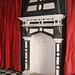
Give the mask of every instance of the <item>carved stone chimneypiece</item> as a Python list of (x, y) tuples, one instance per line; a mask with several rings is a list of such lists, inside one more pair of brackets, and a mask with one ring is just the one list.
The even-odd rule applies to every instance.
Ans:
[[(62, 25), (63, 27), (62, 20), (64, 19), (64, 15), (62, 14), (61, 14), (60, 10), (59, 1), (57, 0), (28, 0), (30, 1), (26, 2), (24, 10), (25, 12), (23, 16), (25, 16), (19, 18), (22, 22), (22, 27), (25, 28), (26, 33), (25, 37), (22, 38), (25, 40), (25, 71), (22, 73), (26, 73), (24, 75), (26, 74), (27, 75), (38, 75), (39, 72), (39, 75), (61, 75), (60, 74), (61, 59), (62, 47)], [(55, 46), (55, 48), (53, 48), (52, 49), (52, 45), (54, 45), (53, 47)], [(52, 41), (50, 40), (52, 37)], [(49, 47), (50, 45), (51, 47), (51, 48)], [(55, 42), (54, 44), (52, 43)], [(53, 51), (53, 55), (52, 53)], [(32, 73), (34, 72), (34, 74)], [(36, 73), (36, 74), (35, 73), (36, 72), (38, 72)]]
[[(34, 34), (42, 33), (52, 37), (55, 41), (55, 75), (59, 75), (60, 73), (60, 66), (61, 62), (60, 64), (61, 59), (60, 54), (62, 53), (60, 53), (62, 50), (62, 39), (63, 41), (62, 36), (62, 25), (63, 27), (62, 22), (63, 18), (64, 20), (64, 15), (60, 14), (55, 14), (57, 15), (47, 15), (41, 16), (27, 17), (23, 17), (19, 18), (22, 22), (22, 27), (26, 27), (25, 28), (27, 32), (27, 35), (24, 37), (23, 37), (25, 41), (26, 43), (27, 41), (27, 45), (25, 46), (31, 46), (29, 45), (31, 36), (36, 35)], [(26, 72), (30, 70), (30, 53), (29, 47), (27, 48), (25, 48), (25, 70)], [(29, 49), (29, 52), (26, 51), (28, 51)]]

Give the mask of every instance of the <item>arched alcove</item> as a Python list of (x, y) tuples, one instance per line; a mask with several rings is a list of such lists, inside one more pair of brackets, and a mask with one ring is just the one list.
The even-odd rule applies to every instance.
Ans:
[(36, 73), (44, 75), (55, 75), (55, 42), (53, 38), (50, 38), (52, 37), (45, 34), (41, 33), (40, 33), (33, 35), (30, 39), (30, 73)]

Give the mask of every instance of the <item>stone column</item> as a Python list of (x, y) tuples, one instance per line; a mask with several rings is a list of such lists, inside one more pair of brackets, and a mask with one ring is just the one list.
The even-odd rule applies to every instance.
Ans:
[(61, 55), (62, 54), (60, 54), (62, 50), (62, 44), (61, 46), (63, 39), (59, 39), (58, 37), (58, 39), (54, 38), (55, 42), (56, 42), (55, 47), (55, 52), (56, 50), (55, 57), (55, 75), (60, 75), (60, 62), (61, 60), (60, 61)]

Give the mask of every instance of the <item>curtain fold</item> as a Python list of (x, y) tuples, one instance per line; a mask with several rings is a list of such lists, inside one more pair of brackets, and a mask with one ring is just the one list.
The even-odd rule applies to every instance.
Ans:
[(20, 20), (17, 18), (21, 17), (21, 12), (22, 4), (22, 0), (0, 0), (0, 67), (5, 68), (10, 68), (21, 72), (20, 56), (20, 51), (21, 37), (21, 27)]
[(64, 75), (75, 75), (75, 0), (67, 0), (67, 44), (66, 53), (65, 62)]

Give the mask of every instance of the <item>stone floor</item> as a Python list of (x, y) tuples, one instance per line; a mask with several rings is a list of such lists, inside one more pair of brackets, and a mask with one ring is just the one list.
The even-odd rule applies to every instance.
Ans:
[(0, 68), (0, 75), (22, 75), (22, 73), (12, 70), (11, 70)]
[(43, 75), (44, 74), (32, 73), (30, 74), (30, 71), (24, 71), (23, 70), (22, 75)]
[(43, 74), (33, 73), (29, 74), (31, 73), (28, 71), (27, 72), (25, 71), (22, 73), (18, 72), (13, 70), (0, 68), (0, 75), (42, 75)]

